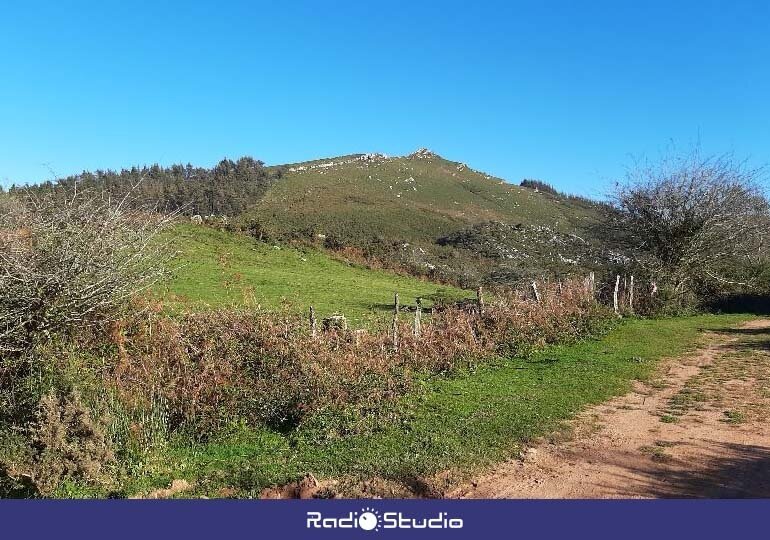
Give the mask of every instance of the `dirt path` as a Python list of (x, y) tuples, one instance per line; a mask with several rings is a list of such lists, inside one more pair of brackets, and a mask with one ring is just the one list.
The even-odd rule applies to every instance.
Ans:
[(658, 379), (646, 384), (637, 383), (633, 392), (593, 408), (581, 415), (574, 424), (576, 435), (570, 442), (556, 444), (542, 443), (530, 449), (522, 459), (505, 463), (495, 470), (456, 490), (449, 496), (475, 498), (636, 498), (659, 497), (770, 497), (770, 320), (757, 320), (738, 327), (708, 334), (706, 346), (693, 355), (669, 361), (663, 365)]

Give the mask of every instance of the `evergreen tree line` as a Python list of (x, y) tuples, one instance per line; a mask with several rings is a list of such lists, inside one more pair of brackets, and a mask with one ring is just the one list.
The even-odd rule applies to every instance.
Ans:
[(10, 193), (23, 190), (71, 192), (73, 188), (106, 192), (113, 197), (122, 197), (131, 191), (131, 205), (145, 207), (156, 207), (160, 210), (179, 212), (186, 215), (197, 215), (236, 216), (261, 199), (271, 184), (282, 176), (281, 168), (266, 168), (263, 162), (246, 156), (235, 161), (224, 159), (211, 169), (178, 164), (167, 167), (157, 165), (129, 168), (118, 172), (110, 170), (85, 171), (80, 174), (46, 182), (31, 188), (11, 187)]

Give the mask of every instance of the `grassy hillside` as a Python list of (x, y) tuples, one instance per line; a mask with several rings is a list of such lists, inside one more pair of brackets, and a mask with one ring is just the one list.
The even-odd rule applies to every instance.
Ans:
[(434, 154), (424, 152), (396, 158), (364, 158), (352, 156), (284, 167), (283, 177), (271, 187), (252, 213), (265, 221), (268, 227), (277, 232), (311, 230), (324, 234), (333, 234), (346, 238), (364, 238), (383, 237), (390, 240), (433, 242), (437, 238), (473, 223), (493, 220), (532, 225), (548, 225), (564, 231), (572, 231), (595, 213), (594, 207), (574, 200), (513, 185), (471, 169), (463, 164), (446, 160)]
[(178, 307), (226, 306), (244, 304), (259, 305), (272, 309), (286, 307), (293, 310), (304, 311), (312, 304), (321, 317), (339, 311), (357, 323), (391, 310), (394, 292), (398, 291), (404, 304), (411, 303), (419, 296), (425, 298), (428, 306), (432, 297), (459, 298), (471, 294), (465, 291), (383, 271), (372, 270), (340, 262), (315, 249), (300, 250), (257, 242), (245, 236), (219, 231), (207, 227), (186, 224), (177, 226), (167, 234), (178, 254), (173, 263), (175, 270), (172, 278), (161, 286), (161, 294)]
[[(419, 151), (409, 156), (388, 158), (376, 155), (348, 156), (285, 166), (280, 180), (272, 184), (263, 197), (244, 217), (258, 221), (260, 230), (279, 238), (298, 238), (326, 243), (327, 247), (351, 246), (362, 249), (368, 256), (400, 264), (415, 271), (472, 285), (491, 280), (494, 274), (507, 281), (550, 273), (567, 273), (575, 267), (590, 268), (589, 249), (584, 253), (552, 245), (551, 238), (557, 235), (577, 235), (586, 239), (588, 226), (601, 218), (601, 206), (584, 200), (514, 185), (426, 151)], [(510, 237), (502, 239), (501, 252), (516, 246), (517, 256), (515, 261), (489, 255), (489, 249), (477, 249), (474, 244), (459, 246), (442, 240), (490, 222), (501, 223), (512, 231)]]
[[(120, 198), (130, 190), (132, 204), (204, 216), (210, 221), (229, 224), (259, 238), (270, 238), (282, 242), (297, 240), (328, 249), (346, 249), (352, 260), (377, 260), (428, 277), (472, 287), (485, 282), (510, 283), (543, 275), (582, 273), (618, 256), (605, 253), (608, 241), (591, 234), (593, 224), (606, 218), (606, 208), (597, 203), (563, 195), (543, 182), (531, 181), (523, 188), (422, 149), (408, 156), (388, 157), (379, 154), (353, 155), (268, 167), (254, 158), (225, 159), (210, 169), (178, 165), (168, 167), (152, 166), (119, 171), (97, 171), (59, 180), (58, 185), (103, 189)], [(50, 190), (52, 185), (42, 185), (40, 190)]]

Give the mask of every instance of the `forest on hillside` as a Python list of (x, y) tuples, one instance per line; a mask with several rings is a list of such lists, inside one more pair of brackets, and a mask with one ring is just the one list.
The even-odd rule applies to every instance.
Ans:
[[(75, 188), (104, 191), (117, 199), (130, 195), (127, 199), (134, 207), (154, 208), (162, 212), (176, 212), (186, 215), (219, 216), (234, 216), (239, 215), (261, 198), (273, 182), (281, 178), (282, 168), (266, 168), (263, 162), (245, 155), (237, 160), (224, 159), (211, 168), (195, 167), (190, 164), (185, 165), (177, 164), (167, 167), (156, 165), (137, 167), (115, 171), (109, 170), (85, 171), (80, 174), (42, 183), (32, 188), (36, 192), (57, 191), (65, 192)], [(27, 188), (10, 187), (10, 193), (25, 191)]]

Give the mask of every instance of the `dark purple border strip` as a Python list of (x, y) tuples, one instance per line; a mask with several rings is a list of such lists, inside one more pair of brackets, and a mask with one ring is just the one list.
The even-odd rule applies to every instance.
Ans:
[[(127, 539), (160, 538), (164, 539), (275, 538), (475, 538), (554, 538), (565, 539), (582, 538), (624, 540), (634, 539), (659, 540), (666, 538), (686, 539), (767, 537), (770, 526), (770, 500), (736, 501), (665, 500), (661, 501), (472, 501), (404, 500), (258, 501), (0, 501), (0, 538), (26, 539), (30, 538)], [(368, 531), (358, 527), (358, 517), (365, 507), (379, 514), (379, 531)], [(403, 525), (430, 523), (434, 528), (391, 528), (400, 512)], [(312, 524), (341, 525), (352, 528), (308, 528), (308, 516)], [(455, 527), (462, 521), (462, 528), (449, 528), (449, 519)]]

